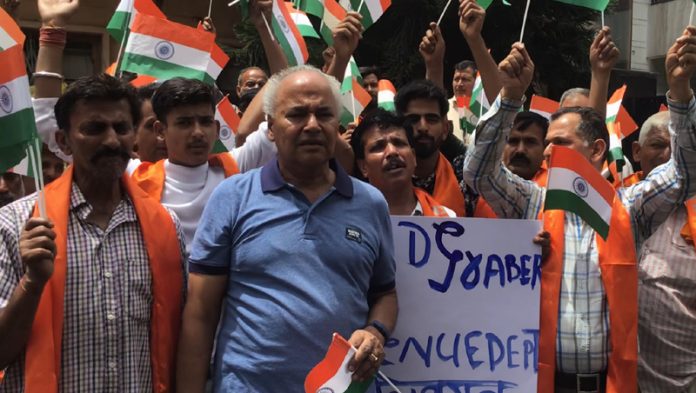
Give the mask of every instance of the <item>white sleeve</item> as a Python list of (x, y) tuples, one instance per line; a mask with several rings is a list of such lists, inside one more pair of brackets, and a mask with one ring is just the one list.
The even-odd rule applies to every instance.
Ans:
[(129, 176), (131, 176), (138, 166), (142, 163), (140, 159), (136, 159), (132, 158), (133, 159), (130, 159), (127, 166), (126, 171)]
[(72, 162), (72, 157), (62, 152), (59, 147), (55, 139), (55, 134), (58, 130), (58, 126), (55, 117), (54, 108), (58, 98), (53, 97), (49, 98), (40, 98), (36, 99), (32, 98), (32, 103), (34, 111), (37, 131), (42, 142), (46, 144), (51, 152), (66, 162)]
[(231, 153), (236, 162), (241, 173), (243, 173), (252, 169), (261, 167), (275, 156), (276, 152), (276, 147), (274, 142), (269, 139), (267, 122), (263, 121), (259, 126), (259, 129), (248, 136), (244, 145), (234, 148)]

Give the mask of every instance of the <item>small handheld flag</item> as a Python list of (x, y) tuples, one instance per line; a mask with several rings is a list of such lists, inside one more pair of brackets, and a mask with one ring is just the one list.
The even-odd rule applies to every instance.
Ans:
[(623, 154), (621, 141), (622, 137), (620, 130), (620, 126), (617, 121), (617, 118), (621, 108), (621, 104), (626, 90), (626, 85), (624, 85), (616, 90), (608, 100), (606, 112), (606, 122), (610, 138), (610, 142), (608, 158), (608, 163), (610, 166), (615, 162), (617, 172), (621, 172), (625, 161)]
[(352, 374), (348, 369), (348, 364), (355, 355), (356, 351), (349, 342), (337, 333), (334, 333), (331, 343), (325, 356), (309, 373), (306, 378), (304, 383), (305, 393), (331, 392), (338, 393), (358, 393), (365, 392), (373, 381), (357, 382), (352, 382)]
[(236, 111), (229, 100), (228, 96), (226, 96), (216, 105), (216, 110), (215, 119), (219, 121), (220, 125), (219, 140), (224, 147), (224, 151), (231, 151), (236, 147), (235, 138), (239, 127), (240, 119)]
[(305, 64), (309, 56), (308, 50), (305, 42), (290, 14), (283, 0), (273, 0), (271, 25), (276, 39), (281, 47), (287, 58), (289, 66), (292, 66)]
[(608, 235), (613, 201), (615, 196), (615, 191), (611, 184), (597, 171), (583, 155), (572, 149), (561, 146), (553, 146), (550, 160), (546, 196), (543, 210), (564, 210), (578, 215), (598, 233), (602, 238), (606, 239)]
[(378, 107), (390, 111), (395, 111), (395, 106), (394, 99), (396, 94), (396, 90), (392, 83), (389, 80), (383, 79), (378, 81)]
[(23, 46), (25, 40), (25, 36), (10, 15), (5, 12), (4, 9), (0, 8), (0, 51), (2, 51), (16, 45)]
[(306, 13), (300, 10), (294, 8), (292, 2), (285, 2), (285, 6), (287, 7), (290, 16), (295, 23), (300, 33), (303, 37), (320, 38), (313, 26)]
[(325, 9), (322, 16), (322, 22), (320, 32), (325, 42), (329, 45), (333, 45), (333, 38), (332, 33), (334, 28), (345, 18), (347, 13), (345, 9), (338, 4), (335, 0), (324, 0)]
[(558, 110), (561, 105), (557, 102), (548, 98), (536, 95), (532, 95), (529, 111), (536, 113), (544, 117), (548, 120), (550, 120), (552, 114)]

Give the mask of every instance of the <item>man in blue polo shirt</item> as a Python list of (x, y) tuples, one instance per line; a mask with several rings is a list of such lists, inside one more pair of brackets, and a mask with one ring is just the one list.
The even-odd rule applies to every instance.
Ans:
[(366, 380), (374, 374), (384, 357), (383, 343), (396, 324), (397, 306), (392, 236), (387, 205), (380, 191), (367, 184), (351, 178), (332, 159), (339, 126), (338, 115), (340, 95), (338, 82), (310, 66), (300, 66), (283, 71), (268, 81), (263, 110), (268, 114), (269, 132), (277, 145), (278, 157), (263, 167), (223, 182), (213, 193), (205, 209), (191, 249), (188, 301), (185, 306), (178, 359), (177, 378), (178, 391), (203, 392), (216, 328), (222, 310), (222, 318), (216, 345), (213, 374), (214, 392), (268, 392), (301, 391), (306, 374), (323, 358), (334, 331), (346, 337), (358, 350), (348, 367), (355, 370), (354, 380)]

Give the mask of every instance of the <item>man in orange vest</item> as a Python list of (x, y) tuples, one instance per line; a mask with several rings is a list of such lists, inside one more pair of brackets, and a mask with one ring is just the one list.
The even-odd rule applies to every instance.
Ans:
[[(531, 82), (534, 66), (523, 44), (515, 43), (510, 53), (499, 65), (503, 84), (501, 97), (479, 125), (476, 144), (467, 157), (464, 174), (466, 182), (484, 197), (503, 218), (543, 218), (545, 229), (551, 233), (551, 252), (542, 270), (538, 391), (542, 393), (594, 391), (616, 393), (637, 392), (637, 272), (634, 237), (638, 244), (667, 219), (674, 207), (696, 192), (696, 186), (690, 176), (696, 175), (696, 142), (691, 131), (696, 121), (696, 104), (688, 82), (696, 68), (696, 28), (690, 27), (669, 51), (666, 60), (667, 77), (670, 90), (667, 95), (675, 136), (671, 160), (648, 176), (645, 181), (618, 191), (613, 207), (609, 234), (606, 241), (597, 237), (591, 227), (576, 215), (557, 210), (542, 212), (545, 189), (513, 174), (501, 164), (502, 150), (513, 119), (522, 103), (523, 94)], [(546, 139), (548, 146), (563, 145), (580, 152), (600, 171), (606, 157), (609, 137), (603, 118), (590, 108), (565, 108), (552, 116)], [(611, 48), (599, 49), (600, 54), (606, 54)], [(550, 154), (550, 146), (544, 154)]]
[(449, 133), (447, 116), (448, 106), (447, 99), (443, 90), (427, 80), (422, 80), (410, 83), (399, 89), (395, 98), (396, 113), (405, 117), (412, 126), (414, 131), (414, 146), (417, 163), (413, 180), (414, 185), (425, 190), (437, 201), (452, 210), (459, 216), (465, 216), (467, 211), (473, 212), (473, 206), (467, 207), (466, 185), (462, 182), (461, 171), (464, 156), (460, 155), (450, 162), (440, 150)]
[(382, 109), (377, 109), (361, 121), (354, 131), (351, 139), (351, 143), (359, 169), (364, 177), (384, 195), (392, 215), (417, 215), (447, 217), (456, 217), (455, 213), (435, 200), (425, 191), (412, 185), (412, 179), (416, 164), (416, 160), (413, 145), (413, 129), (404, 119)]
[(56, 104), (56, 117), (59, 128), (56, 138), (63, 151), (73, 156), (73, 165), (45, 188), (45, 213), (38, 207), (43, 203), (35, 194), (0, 209), (0, 350), (0, 369), (6, 369), (5, 379), (0, 385), (0, 392), (147, 391), (166, 392), (172, 389), (175, 348), (178, 336), (185, 278), (183, 241), (177, 217), (137, 187), (125, 173), (135, 139), (134, 128), (141, 116), (139, 101), (133, 88), (108, 75), (103, 74), (76, 80)]

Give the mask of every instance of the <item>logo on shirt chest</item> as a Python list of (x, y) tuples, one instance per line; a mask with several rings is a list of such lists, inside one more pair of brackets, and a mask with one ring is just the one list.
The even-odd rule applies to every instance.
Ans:
[(358, 243), (362, 243), (362, 232), (356, 228), (346, 227), (346, 239), (354, 241)]

